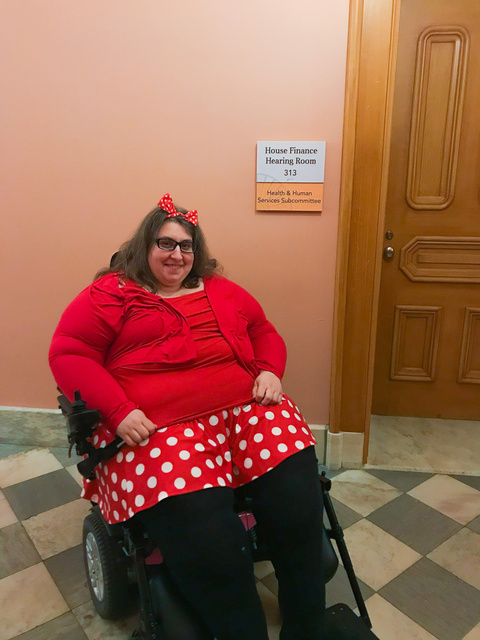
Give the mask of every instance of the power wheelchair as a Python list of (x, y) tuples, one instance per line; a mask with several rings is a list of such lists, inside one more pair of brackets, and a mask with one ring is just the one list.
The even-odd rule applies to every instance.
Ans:
[[(189, 604), (185, 600), (170, 576), (159, 549), (155, 548), (140, 524), (135, 518), (127, 522), (111, 525), (104, 520), (98, 505), (93, 505), (83, 524), (83, 549), (88, 588), (96, 611), (104, 619), (114, 620), (126, 615), (132, 608), (132, 603), (139, 605), (139, 626), (130, 640), (215, 640)], [(346, 545), (342, 529), (337, 519), (330, 495), (331, 482), (323, 472), (319, 476), (329, 528), (323, 527), (323, 541), (325, 582), (331, 581), (340, 563), (331, 542), (334, 538), (360, 613), (358, 617), (346, 604), (337, 604), (325, 609), (323, 629), (327, 640), (379, 640), (371, 631), (371, 624)], [(84, 458), (77, 466), (82, 476), (88, 479), (94, 478), (94, 469), (101, 462), (115, 455), (123, 443), (118, 437), (104, 449), (95, 449), (89, 441), (101, 416), (96, 409), (88, 409), (79, 392), (75, 391), (75, 399), (72, 404), (60, 390), (59, 407), (66, 418), (70, 451), (75, 447), (76, 453)], [(258, 535), (254, 516), (249, 510), (248, 497), (235, 506), (247, 532), (254, 562), (270, 559), (268, 549)], [(279, 598), (280, 612), (282, 608), (281, 592)]]

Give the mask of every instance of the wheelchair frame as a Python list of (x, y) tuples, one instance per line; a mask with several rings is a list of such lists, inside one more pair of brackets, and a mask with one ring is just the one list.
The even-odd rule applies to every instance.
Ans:
[[(131, 640), (215, 640), (177, 589), (162, 560), (160, 552), (154, 548), (146, 533), (134, 521), (110, 525), (104, 520), (99, 507), (92, 503), (91, 513), (84, 520), (83, 544), (85, 568), (90, 592), (96, 611), (105, 619), (116, 619), (124, 613), (129, 601), (128, 585), (134, 582), (138, 585), (140, 604), (140, 628), (131, 636)], [(334, 576), (338, 567), (338, 558), (330, 541), (334, 538), (360, 614), (358, 617), (346, 604), (334, 605), (325, 610), (324, 631), (331, 640), (379, 640), (371, 631), (372, 626), (345, 541), (343, 531), (338, 521), (330, 495), (331, 482), (323, 471), (319, 476), (326, 514), (330, 525), (328, 530), (324, 525), (325, 583)], [(114, 456), (124, 442), (118, 437), (104, 449), (95, 449), (89, 440), (100, 418), (99, 411), (88, 409), (79, 392), (75, 391), (75, 399), (72, 404), (59, 388), (61, 394), (58, 398), (59, 406), (67, 422), (70, 451), (75, 446), (77, 454), (86, 457), (76, 465), (82, 476), (88, 479), (94, 478), (94, 468), (99, 463)], [(254, 516), (248, 509), (248, 500), (237, 506), (237, 511), (248, 533), (254, 562), (268, 559), (268, 549), (258, 539)], [(105, 605), (108, 599), (117, 601)]]

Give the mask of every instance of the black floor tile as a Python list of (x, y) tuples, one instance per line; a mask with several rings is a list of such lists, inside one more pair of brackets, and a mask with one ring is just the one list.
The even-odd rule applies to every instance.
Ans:
[(426, 558), (422, 559), (378, 591), (381, 596), (440, 640), (461, 640), (480, 620), (480, 591), (469, 585)]
[[(352, 609), (356, 609), (357, 605), (348, 578), (347, 574), (343, 566), (339, 565), (337, 572), (331, 581), (327, 584), (326, 593), (327, 607), (339, 603), (344, 603)], [(375, 593), (374, 590), (358, 579), (359, 587), (365, 601), (366, 600)]]
[(74, 448), (72, 450), (69, 458), (69, 447), (49, 447), (50, 450), (54, 455), (61, 463), (65, 467), (71, 466), (76, 464), (82, 460), (82, 457), (77, 455)]
[(75, 617), (71, 612), (65, 614), (12, 639), (15, 640), (88, 640), (88, 639)]
[(462, 528), (462, 525), (408, 495), (404, 494), (397, 498), (367, 516), (368, 520), (423, 555), (429, 553)]
[(41, 559), (33, 543), (21, 523), (16, 523), (0, 529), (0, 579), (15, 573), (40, 562)]
[[(344, 529), (354, 524), (358, 521), (362, 519), (362, 516), (342, 503), (335, 499), (336, 498), (331, 497), (332, 503), (340, 526)], [(327, 515), (325, 511), (324, 516), (324, 523), (327, 528), (330, 528), (330, 523)]]
[(0, 459), (7, 457), (11, 455), (14, 455), (38, 448), (34, 446), (30, 446), (11, 444), (0, 444)]
[[(452, 477), (478, 490), (480, 490), (480, 476), (455, 475), (452, 476)], [(480, 467), (480, 462), (479, 465)]]
[(473, 530), (474, 531), (479, 534), (480, 534), (480, 516), (479, 516), (476, 518), (467, 525), (469, 529)]
[(18, 519), (23, 520), (79, 498), (81, 490), (77, 483), (65, 469), (62, 469), (4, 488), (3, 492)]
[(49, 572), (70, 608), (73, 609), (90, 600), (90, 595), (86, 583), (86, 576), (83, 561), (83, 545), (79, 545), (47, 559), (44, 562)]
[(328, 479), (332, 479), (337, 476), (346, 471), (348, 470), (344, 468), (343, 468), (336, 470), (330, 470), (325, 467), (326, 466), (320, 465), (319, 466), (319, 472), (325, 471), (326, 472), (326, 476)]
[(434, 474), (420, 472), (380, 470), (374, 469), (365, 469), (365, 471), (396, 488), (401, 491), (406, 492), (412, 489), (430, 478)]

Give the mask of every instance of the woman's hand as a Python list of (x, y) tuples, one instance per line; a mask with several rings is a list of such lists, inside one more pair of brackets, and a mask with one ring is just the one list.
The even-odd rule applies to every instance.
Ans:
[(271, 404), (280, 404), (282, 400), (283, 392), (281, 380), (276, 375), (269, 371), (262, 370), (254, 382), (253, 391), (253, 399), (258, 403), (263, 406)]
[(128, 414), (117, 427), (116, 434), (122, 438), (128, 446), (135, 446), (147, 438), (156, 431), (157, 427), (153, 422), (151, 422), (141, 410), (135, 409)]

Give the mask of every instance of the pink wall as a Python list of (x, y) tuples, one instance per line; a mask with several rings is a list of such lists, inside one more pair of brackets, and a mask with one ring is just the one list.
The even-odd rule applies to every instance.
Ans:
[[(339, 190), (348, 0), (298, 0), (294, 3), (275, 0), (245, 0), (239, 4), (216, 0), (135, 0), (0, 0), (2, 155), (1, 307), (2, 311), (0, 405), (54, 408), (56, 389), (45, 360), (50, 338), (64, 306), (81, 290), (166, 190), (178, 204), (196, 208), (214, 254), (223, 264), (227, 275), (249, 289), (260, 301), (286, 340), (290, 356), (284, 385), (313, 423), (327, 422), (334, 277)], [(320, 214), (259, 214), (254, 209), (256, 140), (327, 140), (324, 213)]]

